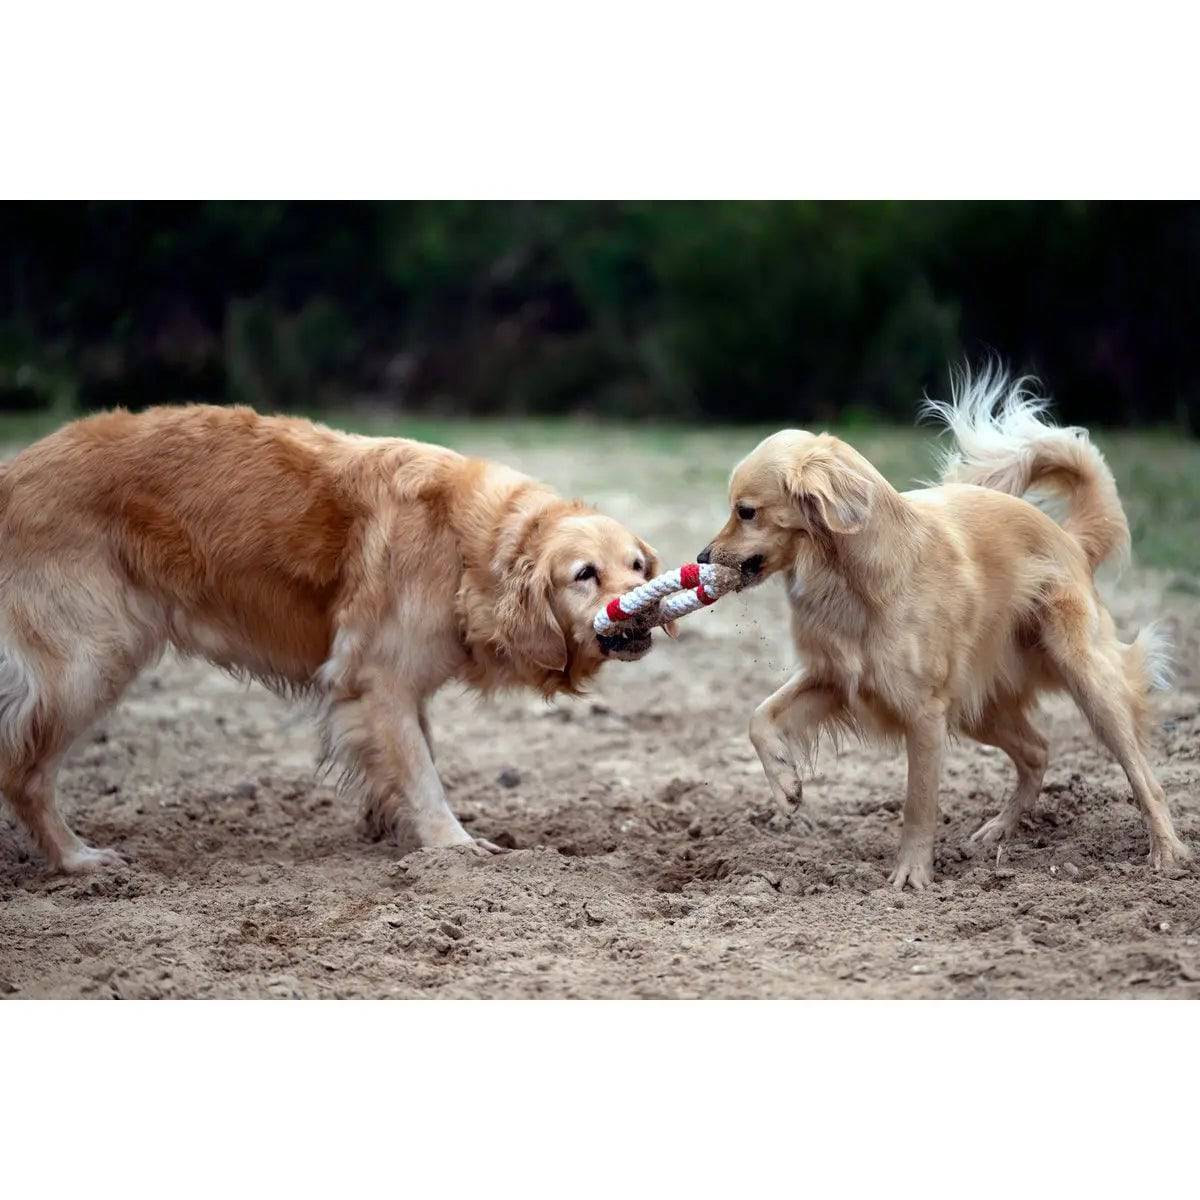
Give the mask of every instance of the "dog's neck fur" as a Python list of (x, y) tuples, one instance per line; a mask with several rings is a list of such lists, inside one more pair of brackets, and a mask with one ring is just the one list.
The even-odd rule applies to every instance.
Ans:
[(856, 533), (844, 534), (825, 533), (814, 539), (821, 549), (827, 566), (868, 610), (877, 611), (886, 607), (904, 586), (919, 558), (923, 541), (923, 527), (912, 507), (883, 477), (879, 475), (870, 514), (863, 529)]
[(455, 607), (463, 647), (468, 659), (464, 679), (485, 691), (517, 686), (532, 686), (548, 697), (562, 691), (577, 692), (582, 681), (575, 678), (576, 656), (572, 639), (567, 632), (568, 665), (565, 671), (554, 671), (520, 659), (509, 652), (501, 640), (495, 614), (507, 571), (524, 551), (543, 520), (574, 507), (546, 486), (511, 469), (478, 460), (466, 460), (456, 472), (459, 481), (475, 485), (461, 488), (468, 500), (448, 516), (458, 542), (461, 572)]

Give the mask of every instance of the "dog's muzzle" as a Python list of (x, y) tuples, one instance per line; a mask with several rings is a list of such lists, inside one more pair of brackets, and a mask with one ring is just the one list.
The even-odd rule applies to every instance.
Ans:
[[(741, 574), (744, 585), (752, 583), (761, 572), (765, 562), (765, 556), (760, 554), (749, 557), (742, 561), (737, 568)], [(696, 557), (697, 562), (703, 564), (713, 563), (713, 544), (709, 543)], [(720, 560), (722, 565), (734, 566), (724, 558)]]
[(627, 633), (622, 633), (597, 636), (597, 642), (604, 657), (625, 661), (637, 661), (651, 649), (652, 637), (650, 630), (634, 630)]

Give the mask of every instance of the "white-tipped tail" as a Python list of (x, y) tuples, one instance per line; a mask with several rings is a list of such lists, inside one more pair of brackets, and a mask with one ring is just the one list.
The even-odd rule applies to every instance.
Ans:
[(1173, 645), (1169, 634), (1157, 623), (1152, 623), (1141, 630), (1136, 637), (1131, 649), (1140, 660), (1140, 668), (1147, 688), (1159, 691), (1170, 690), (1174, 680), (1173, 655)]
[(1049, 403), (1032, 390), (1037, 381), (1025, 376), (1012, 380), (1001, 367), (991, 362), (976, 375), (965, 369), (951, 371), (951, 399), (948, 403), (926, 399), (922, 414), (944, 423), (956, 443), (942, 456), (942, 482), (967, 483), (1021, 496), (1035, 486), (1065, 495), (1071, 508), (1063, 526), (1079, 541), (1093, 569), (1111, 556), (1128, 552), (1129, 530), (1110, 469), (1084, 429), (1056, 427), (1045, 415)]

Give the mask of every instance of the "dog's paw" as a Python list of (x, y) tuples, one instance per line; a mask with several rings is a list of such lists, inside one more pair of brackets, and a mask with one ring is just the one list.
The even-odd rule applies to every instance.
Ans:
[(459, 839), (431, 844), (425, 844), (407, 851), (408, 854), (429, 854), (450, 853), (471, 858), (488, 859), (506, 853), (504, 848), (484, 839), (467, 836), (463, 839)]
[(464, 849), (469, 849), (483, 857), (506, 854), (508, 850), (504, 847), (482, 838), (474, 837), (471, 846), (464, 846)]
[(785, 818), (802, 811), (803, 795), (803, 783), (801, 773), (791, 755), (782, 750), (762, 759), (763, 767), (771, 794), (772, 811)]
[(816, 832), (818, 827), (814, 817), (797, 803), (791, 810), (785, 813), (778, 813), (776, 817), (780, 824), (781, 828), (805, 836), (810, 836)]
[(1192, 850), (1177, 838), (1167, 839), (1152, 836), (1150, 853), (1148, 859), (1150, 866), (1155, 870), (1171, 870), (1182, 865), (1192, 857)]
[(798, 800), (789, 800), (785, 803), (774, 802), (763, 807), (751, 810), (749, 820), (755, 825), (774, 833), (792, 832), (805, 836), (813, 834), (817, 828), (816, 820), (803, 808)]
[(97, 848), (81, 845), (78, 849), (65, 855), (57, 866), (58, 871), (65, 874), (84, 874), (96, 872), (108, 868), (119, 868), (127, 865), (125, 860), (117, 851), (107, 848)]
[(970, 836), (970, 841), (986, 845), (993, 845), (1011, 837), (1016, 827), (1016, 821), (1001, 813), (988, 820)]
[(889, 882), (894, 889), (901, 890), (907, 885), (918, 891), (923, 890), (933, 882), (933, 872), (932, 855), (924, 851), (902, 848), (896, 868), (889, 878)]

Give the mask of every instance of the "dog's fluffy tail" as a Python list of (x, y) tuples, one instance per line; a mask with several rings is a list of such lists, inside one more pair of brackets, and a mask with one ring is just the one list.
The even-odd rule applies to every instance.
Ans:
[(942, 481), (974, 484), (1021, 497), (1032, 488), (1058, 493), (1066, 499), (1070, 509), (1062, 525), (1081, 544), (1093, 571), (1105, 560), (1129, 553), (1129, 528), (1111, 471), (1084, 429), (1055, 427), (1045, 416), (1047, 401), (1029, 389), (1036, 382), (1028, 377), (1013, 379), (993, 363), (974, 376), (966, 369), (951, 372), (951, 402), (926, 401), (924, 413), (945, 424), (957, 443), (943, 459)]
[(1164, 691), (1169, 689), (1173, 683), (1172, 642), (1170, 636), (1156, 621), (1143, 628), (1132, 643), (1125, 650), (1128, 671), (1133, 675), (1144, 691)]
[(1132, 643), (1121, 645), (1124, 673), (1139, 739), (1145, 744), (1150, 737), (1154, 723), (1152, 692), (1169, 690), (1173, 681), (1172, 646), (1171, 639), (1158, 623), (1152, 623), (1141, 630)]

